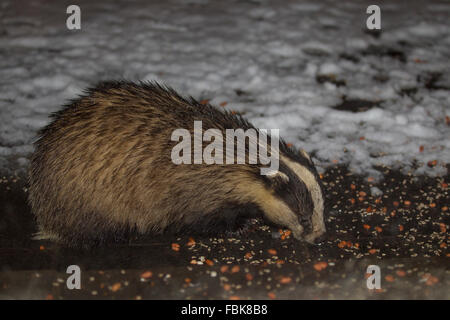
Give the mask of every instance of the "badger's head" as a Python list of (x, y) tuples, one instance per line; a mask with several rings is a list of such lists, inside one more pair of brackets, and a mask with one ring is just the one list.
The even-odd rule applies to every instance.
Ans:
[(264, 202), (263, 208), (265, 216), (271, 221), (279, 225), (284, 226), (290, 229), (296, 239), (303, 240), (310, 243), (317, 243), (321, 241), (321, 236), (325, 233), (324, 214), (324, 198), (319, 176), (315, 167), (308, 154), (302, 149), (298, 154), (293, 152), (285, 153), (280, 153), (279, 169), (268, 174), (264, 178), (271, 191), (271, 196), (267, 198)]

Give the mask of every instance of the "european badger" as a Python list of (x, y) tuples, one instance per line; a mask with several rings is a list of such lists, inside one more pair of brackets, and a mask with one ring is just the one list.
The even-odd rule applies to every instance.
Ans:
[(164, 231), (215, 232), (219, 229), (234, 229), (248, 219), (260, 216), (277, 225), (289, 228), (296, 239), (312, 242), (325, 232), (323, 195), (317, 172), (309, 156), (303, 151), (296, 152), (280, 140), (279, 170), (270, 175), (260, 175), (260, 165), (242, 164), (225, 165), (188, 164), (176, 165), (171, 160), (171, 151), (176, 143), (170, 139), (175, 128), (193, 129), (194, 120), (202, 120), (204, 128), (216, 128), (223, 132), (228, 128), (256, 129), (240, 116), (229, 112), (223, 112), (208, 104), (201, 104), (192, 98), (183, 98), (171, 89), (154, 83), (107, 82), (87, 90), (85, 95), (75, 100), (53, 115), (53, 121), (40, 131), (32, 158), (29, 179), (29, 200), (42, 235), (70, 246), (89, 246), (127, 238), (132, 234), (160, 233)]

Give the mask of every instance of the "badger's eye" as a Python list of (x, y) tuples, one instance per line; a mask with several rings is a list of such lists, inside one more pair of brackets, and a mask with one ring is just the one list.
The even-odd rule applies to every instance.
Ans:
[(300, 222), (305, 223), (309, 223), (309, 218), (308, 218), (304, 216), (300, 216)]
[(309, 218), (310, 217), (300, 216), (299, 219), (300, 224), (304, 227), (305, 230), (310, 231), (312, 230), (312, 226), (311, 221)]

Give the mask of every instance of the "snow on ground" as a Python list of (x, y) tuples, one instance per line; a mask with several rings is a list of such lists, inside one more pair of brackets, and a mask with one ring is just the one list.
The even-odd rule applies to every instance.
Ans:
[[(365, 25), (367, 2), (315, 1), (231, 1), (215, 2), (203, 0), (147, 2), (142, 0), (128, 1), (76, 1), (82, 12), (82, 30), (70, 31), (65, 28), (66, 8), (71, 2), (5, 0), (0, 3), (0, 168), (26, 168), (28, 156), (33, 149), (31, 143), (37, 130), (48, 122), (47, 116), (88, 86), (105, 79), (158, 80), (198, 99), (210, 99), (213, 104), (227, 103), (226, 108), (242, 112), (260, 128), (279, 128), (285, 140), (312, 153), (316, 162), (323, 168), (334, 163), (348, 164), (353, 171), (377, 177), (375, 166), (382, 164), (409, 170), (416, 164), (415, 174), (442, 175), (446, 170), (444, 164), (450, 160), (450, 75), (450, 3), (437, 1), (377, 2), (381, 9), (383, 31), (379, 34), (366, 32)], [(360, 104), (359, 112), (346, 111), (353, 103)], [(437, 159), (437, 164), (431, 168), (427, 163)]]

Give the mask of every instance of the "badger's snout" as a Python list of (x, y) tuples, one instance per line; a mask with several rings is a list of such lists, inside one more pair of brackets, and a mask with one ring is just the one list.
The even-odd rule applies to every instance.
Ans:
[(313, 227), (312, 232), (311, 232), (304, 236), (305, 241), (311, 244), (318, 244), (324, 241), (325, 239), (326, 230), (324, 220), (323, 210), (319, 212), (315, 211), (312, 217), (312, 221)]

